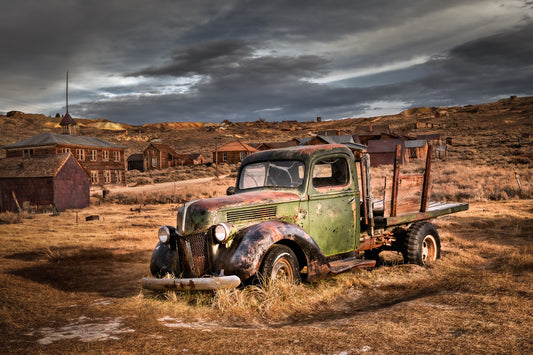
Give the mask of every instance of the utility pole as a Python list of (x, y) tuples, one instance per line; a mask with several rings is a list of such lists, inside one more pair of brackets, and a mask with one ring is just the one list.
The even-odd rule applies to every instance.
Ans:
[(67, 70), (66, 81), (66, 113), (68, 113), (68, 72)]

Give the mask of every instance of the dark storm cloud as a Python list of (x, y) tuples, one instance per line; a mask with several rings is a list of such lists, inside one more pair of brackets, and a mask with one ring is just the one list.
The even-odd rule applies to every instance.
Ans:
[[(324, 58), (314, 56), (296, 57), (251, 56), (253, 50), (244, 43), (235, 43), (226, 49), (218, 43), (203, 43), (175, 54), (172, 61), (157, 68), (153, 67), (142, 71), (143, 75), (172, 75), (201, 74), (210, 75), (221, 71), (225, 74), (213, 76), (208, 80), (197, 83), (192, 92), (185, 94), (135, 98), (126, 98), (118, 102), (111, 101), (88, 105), (88, 111), (104, 113), (120, 112), (122, 106), (130, 107), (128, 119), (133, 122), (146, 122), (152, 115), (160, 115), (168, 120), (182, 120), (186, 121), (255, 120), (260, 117), (277, 120), (288, 119), (311, 120), (318, 116), (329, 118), (347, 117), (369, 108), (369, 103), (377, 101), (403, 101), (424, 106), (476, 103), (479, 97), (490, 99), (498, 95), (525, 94), (533, 92), (531, 59), (533, 55), (533, 24), (527, 24), (518, 29), (468, 42), (454, 48), (444, 55), (417, 67), (420, 72), (425, 73), (424, 77), (392, 84), (360, 87), (336, 87), (331, 85), (311, 83), (302, 79), (312, 74), (325, 71), (328, 63)], [(213, 55), (206, 56), (216, 60), (194, 65), (184, 58), (190, 58), (201, 48)], [(235, 51), (241, 51), (247, 55), (243, 57), (231, 57)]]
[[(0, 111), (19, 109), (54, 114), (64, 108), (64, 77), (67, 70), (71, 73), (70, 109), (72, 114), (84, 117), (103, 117), (122, 122), (140, 123), (177, 120), (204, 121), (274, 119), (312, 119), (318, 116), (334, 118), (358, 115), (373, 107), (376, 101), (423, 105), (470, 101), (476, 102), (511, 93), (531, 94), (531, 70), (527, 63), (532, 61), (531, 44), (531, 1), (454, 0), (437, 2), (423, 0), (329, 1), (177, 1), (111, 0), (107, 1), (59, 0), (38, 1), (20, 0), (3, 3), (0, 25)], [(508, 30), (521, 22), (523, 27)], [(399, 62), (411, 63), (403, 66), (394, 66)], [(371, 70), (380, 67), (389, 68), (381, 71)], [(345, 78), (337, 83), (332, 78)], [(428, 63), (421, 60), (433, 56)]]
[(174, 76), (179, 77), (197, 75), (211, 75), (213, 81), (220, 81), (225, 82), (258, 80), (257, 84), (263, 84), (263, 80), (270, 83), (274, 76), (276, 80), (300, 79), (304, 76), (320, 75), (327, 61), (319, 57), (310, 55), (294, 57), (262, 56), (253, 56), (255, 50), (245, 42), (238, 40), (218, 40), (200, 43), (191, 47), (176, 51), (171, 61), (159, 67), (148, 67), (130, 75), (137, 76)]

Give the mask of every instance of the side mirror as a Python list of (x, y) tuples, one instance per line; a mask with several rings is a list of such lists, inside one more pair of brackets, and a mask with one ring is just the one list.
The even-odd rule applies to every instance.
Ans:
[(231, 195), (235, 194), (235, 187), (233, 186), (231, 186), (227, 188), (226, 193), (228, 196)]

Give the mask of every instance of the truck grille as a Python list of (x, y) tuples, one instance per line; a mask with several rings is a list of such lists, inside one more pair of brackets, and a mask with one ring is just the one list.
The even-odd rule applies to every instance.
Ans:
[(201, 232), (199, 233), (183, 236), (183, 239), (190, 243), (194, 266), (196, 272), (198, 276), (204, 275), (209, 272), (208, 246), (207, 246), (208, 232)]
[(277, 210), (276, 206), (268, 206), (266, 207), (254, 208), (250, 209), (233, 211), (227, 211), (227, 222), (232, 223), (245, 222), (249, 221), (262, 220), (276, 217)]

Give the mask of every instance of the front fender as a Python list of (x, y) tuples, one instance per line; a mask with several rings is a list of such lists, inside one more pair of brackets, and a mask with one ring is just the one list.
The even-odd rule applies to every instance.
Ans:
[[(246, 280), (257, 273), (264, 257), (266, 253), (272, 245), (281, 241), (286, 240), (294, 242), (299, 248), (305, 259), (307, 267), (308, 280), (313, 281), (317, 280), (327, 275), (330, 271), (329, 265), (325, 257), (312, 237), (299, 227), (295, 225), (279, 221), (265, 221), (245, 230), (236, 236), (232, 243), (231, 248), (227, 249), (220, 261), (220, 268), (224, 269), (226, 274), (233, 274), (238, 276), (242, 281)], [(300, 252), (295, 250), (297, 254)]]

